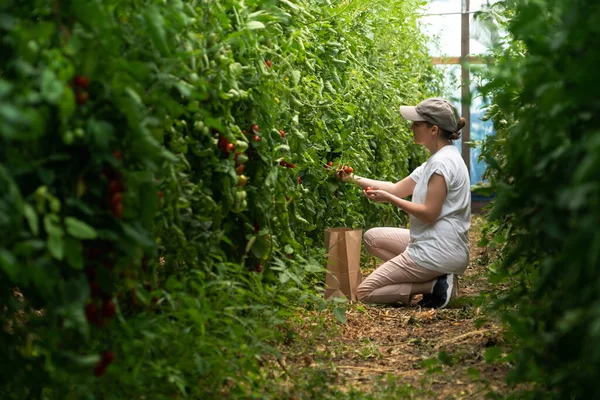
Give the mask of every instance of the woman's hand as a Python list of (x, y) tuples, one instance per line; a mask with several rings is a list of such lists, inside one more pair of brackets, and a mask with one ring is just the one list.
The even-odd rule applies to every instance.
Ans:
[(370, 200), (377, 203), (386, 203), (390, 202), (390, 201), (393, 196), (393, 195), (386, 191), (379, 189), (366, 188), (363, 192), (366, 197)]
[(344, 169), (341, 169), (336, 172), (336, 174), (337, 178), (343, 182), (352, 182), (354, 179), (354, 174), (345, 172)]

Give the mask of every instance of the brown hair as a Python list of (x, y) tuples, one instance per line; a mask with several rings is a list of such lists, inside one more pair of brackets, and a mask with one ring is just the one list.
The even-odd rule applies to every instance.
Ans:
[[(466, 124), (466, 119), (461, 117), (458, 123), (458, 125), (456, 131), (454, 132), (447, 131), (443, 129), (438, 126), (439, 129), (442, 137), (448, 140), (456, 140), (460, 139), (461, 135), (461, 131), (464, 127)], [(425, 121), (428, 125), (430, 128), (434, 125), (430, 123), (426, 121)]]

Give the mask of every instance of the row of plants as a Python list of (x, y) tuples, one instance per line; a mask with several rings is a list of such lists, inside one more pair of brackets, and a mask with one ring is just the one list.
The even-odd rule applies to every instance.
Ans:
[(419, 1), (299, 1), (183, 0), (167, 2), (148, 0), (113, 1), (7, 0), (0, 5), (0, 183), (0, 301), (2, 398), (204, 398), (228, 396), (260, 397), (269, 383), (260, 369), (266, 358), (279, 356), (272, 345), (286, 335), (282, 322), (295, 306), (329, 308), (314, 289), (323, 283), (322, 235), (324, 227), (388, 225), (402, 222), (402, 215), (388, 207), (369, 204), (356, 187), (340, 186), (334, 175), (336, 168), (350, 165), (361, 175), (397, 180), (422, 161), (425, 154), (413, 147), (407, 126), (398, 113), (399, 105), (414, 103), (439, 91), (439, 78), (430, 64), (424, 37), (415, 24)]
[(496, 135), (484, 141), (482, 154), (487, 162), (490, 187), (497, 193), (491, 212), (487, 244), (500, 248), (502, 256), (492, 269), (493, 281), (510, 283), (510, 290), (497, 302), (518, 346), (509, 359), (516, 366), (510, 378), (512, 383), (529, 382), (518, 394), (519, 398), (572, 399), (597, 397), (600, 392), (595, 380), (600, 372), (600, 355), (596, 345), (600, 337), (600, 306), (598, 264), (600, 180), (595, 168), (600, 164), (598, 123), (600, 110), (595, 94), (596, 81), (594, 71), (600, 56), (594, 51), (599, 39), (594, 21), (600, 12), (598, 2), (551, 0), (535, 1), (509, 0), (499, 2), (486, 13), (507, 35), (494, 52), (496, 61), (491, 67), (490, 82), (482, 88), (491, 101), (488, 114), (494, 123)]

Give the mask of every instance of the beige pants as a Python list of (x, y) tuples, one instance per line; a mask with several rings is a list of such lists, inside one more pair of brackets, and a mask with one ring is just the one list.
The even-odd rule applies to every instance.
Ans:
[(379, 267), (360, 284), (357, 290), (358, 299), (363, 302), (387, 304), (401, 302), (408, 305), (412, 296), (418, 294), (431, 293), (436, 277), (444, 274), (417, 265), (405, 252), (410, 239), (409, 230), (400, 228), (374, 228), (365, 232), (364, 239), (365, 245), (368, 252), (383, 260), (384, 264)]

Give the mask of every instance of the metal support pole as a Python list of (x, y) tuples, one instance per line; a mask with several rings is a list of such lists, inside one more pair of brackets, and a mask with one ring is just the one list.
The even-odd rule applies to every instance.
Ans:
[(462, 132), (462, 156), (470, 175), (471, 174), (470, 161), (470, 147), (465, 143), (470, 141), (470, 115), (470, 104), (471, 100), (470, 89), (470, 79), (469, 66), (467, 65), (469, 52), (470, 52), (469, 41), (470, 32), (469, 21), (470, 13), (469, 15), (470, 0), (463, 0), (462, 8), (461, 25), (461, 78), (462, 82), (461, 89), (461, 94), (462, 116), (466, 119), (467, 123)]

